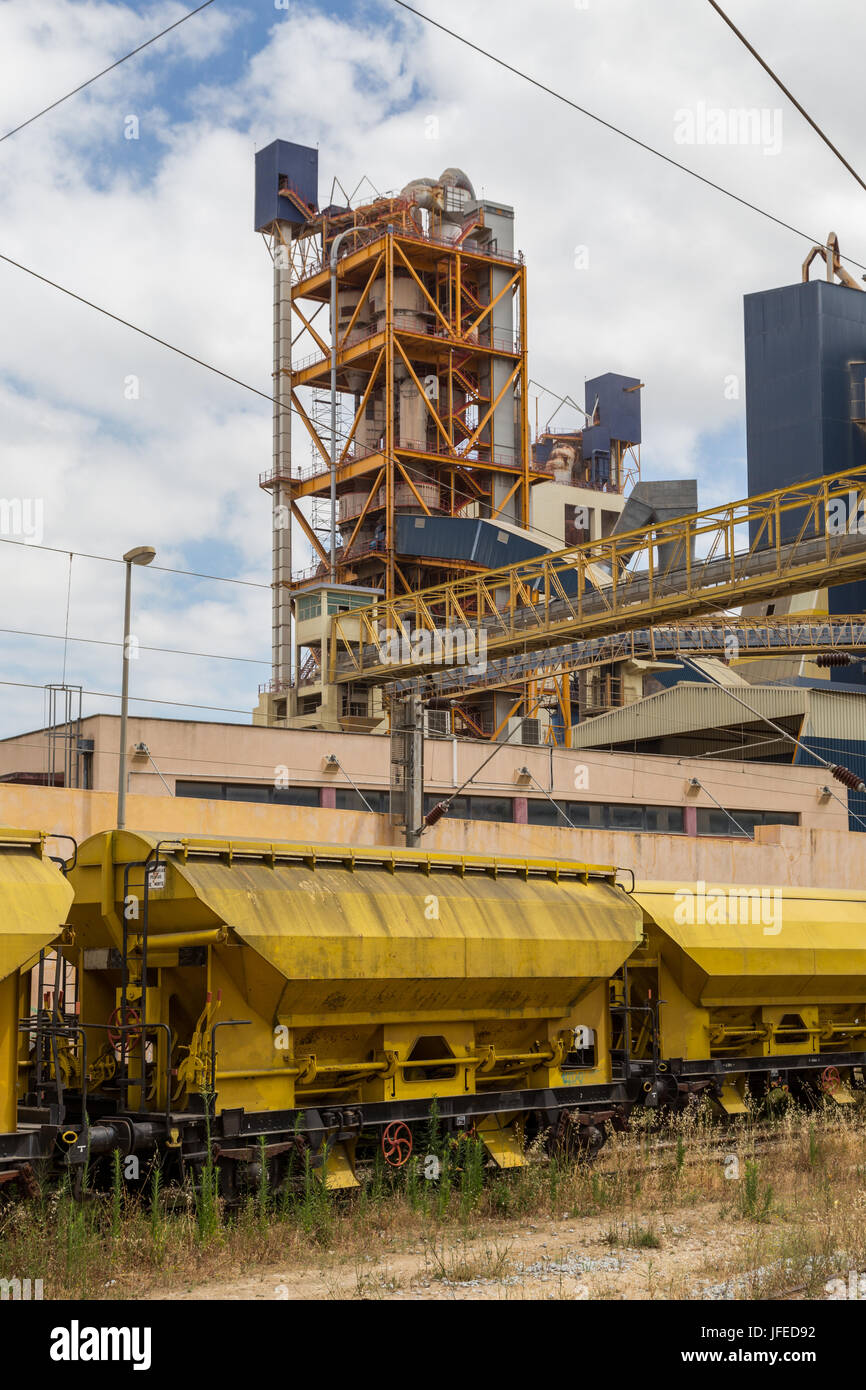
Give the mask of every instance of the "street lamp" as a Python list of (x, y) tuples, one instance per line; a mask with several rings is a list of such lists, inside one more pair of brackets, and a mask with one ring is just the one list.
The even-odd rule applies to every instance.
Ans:
[(123, 829), (125, 825), (127, 782), (127, 732), (129, 676), (129, 651), (132, 566), (148, 566), (156, 556), (156, 550), (149, 546), (139, 546), (128, 551), (122, 558), (126, 566), (121, 711), (117, 806), (117, 829)]

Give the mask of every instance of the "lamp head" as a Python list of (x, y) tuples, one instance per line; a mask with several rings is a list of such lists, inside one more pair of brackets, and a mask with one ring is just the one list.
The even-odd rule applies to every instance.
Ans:
[(149, 565), (156, 558), (156, 552), (154, 548), (149, 546), (138, 546), (130, 550), (124, 554), (123, 559), (126, 563), (130, 563), (141, 566)]

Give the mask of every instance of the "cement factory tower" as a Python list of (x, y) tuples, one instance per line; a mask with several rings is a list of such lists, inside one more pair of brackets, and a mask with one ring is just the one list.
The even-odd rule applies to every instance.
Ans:
[[(514, 242), (514, 210), (477, 195), (468, 175), (456, 167), (410, 181), (398, 194), (349, 197), (319, 207), (317, 150), (278, 140), (256, 154), (255, 229), (265, 236), (274, 264), (274, 441), (272, 467), (259, 482), (273, 497), (273, 671), (254, 718), (260, 723), (346, 729), (383, 727), (381, 692), (328, 684), (325, 654), (332, 615), (465, 577), (577, 541), (608, 534), (622, 509), (628, 453), (640, 441), (637, 380), (610, 376), (592, 381), (584, 431), (565, 437), (547, 431), (530, 443), (526, 268)], [(517, 690), (458, 712), (471, 735), (495, 737), (521, 694)], [(305, 537), (314, 563), (303, 572), (292, 568), (292, 525)], [(299, 431), (308, 435), (311, 463), (292, 460), (292, 423), (297, 454)], [(555, 498), (529, 496), (538, 484), (554, 488)], [(568, 532), (568, 512), (584, 517), (573, 536)], [(533, 528), (533, 502), (543, 519)]]

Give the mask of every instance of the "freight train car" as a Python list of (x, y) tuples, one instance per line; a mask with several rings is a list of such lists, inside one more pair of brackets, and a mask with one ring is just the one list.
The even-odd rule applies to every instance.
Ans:
[(86, 1107), (89, 1126), (68, 1106), (64, 1121), (68, 1157), (73, 1164), (113, 1150), (149, 1154), (160, 1147), (184, 1169), (199, 1167), (214, 1140), (226, 1193), (241, 1187), (260, 1162), (263, 1139), (276, 1182), (301, 1144), (330, 1186), (354, 1186), (358, 1154), (373, 1145), (392, 1163), (405, 1163), (435, 1094), (443, 1129), (476, 1131), (497, 1164), (521, 1164), (527, 1127), (551, 1129), (573, 1147), (596, 1148), (609, 1120), (624, 1120), (629, 1095), (610, 1071), (609, 981), (634, 951), (642, 932), (641, 908), (615, 884), (615, 870), (541, 861), (113, 833), (95, 836), (82, 846), (70, 878), (75, 894), (65, 952), (79, 968), (81, 1024), (87, 1048)]
[(660, 884), (620, 885), (614, 869), (563, 862), (123, 833), (95, 835), (82, 846), (68, 876), (74, 896), (60, 948), (77, 973), (77, 1010), (40, 1011), (31, 1064), (42, 1078), (37, 1092), (20, 1083), (28, 1131), (0, 1135), (0, 1178), (26, 1153), (98, 1181), (114, 1153), (160, 1158), (169, 1175), (198, 1177), (209, 1157), (217, 1158), (223, 1195), (231, 1199), (259, 1181), (263, 1158), (274, 1187), (308, 1164), (329, 1187), (357, 1187), (359, 1165), (377, 1152), (394, 1167), (404, 1166), (428, 1128), (433, 1100), (445, 1135), (476, 1134), (500, 1168), (523, 1164), (527, 1140), (539, 1135), (562, 1151), (592, 1155), (635, 1106), (676, 1108), (703, 1094), (729, 1115), (744, 1111), (751, 1098), (852, 1101), (862, 1082), (866, 1043), (866, 898), (852, 893)]
[(664, 1069), (643, 1082), (648, 1103), (681, 1104), (688, 1095), (706, 1090), (728, 1114), (743, 1114), (748, 1098), (782, 1101), (787, 1094), (805, 1103), (826, 1094), (841, 1104), (853, 1102), (853, 1084), (862, 1084), (866, 1047), (866, 893), (804, 888), (771, 889), (754, 885), (653, 883), (636, 884), (634, 895), (644, 914), (644, 937), (623, 975), (634, 1022), (643, 1025), (632, 1033), (634, 1051), (646, 1066), (654, 1055)]
[(32, 1161), (39, 1157), (44, 1146), (39, 1119), (28, 1117), (26, 1111), (19, 1111), (19, 1098), (26, 1098), (33, 1085), (29, 1024), (31, 1008), (31, 971), (36, 972), (41, 953), (61, 936), (73, 892), (57, 866), (45, 853), (45, 836), (31, 832), (6, 829), (0, 830), (0, 1185), (17, 1178), (24, 1187), (33, 1181)]

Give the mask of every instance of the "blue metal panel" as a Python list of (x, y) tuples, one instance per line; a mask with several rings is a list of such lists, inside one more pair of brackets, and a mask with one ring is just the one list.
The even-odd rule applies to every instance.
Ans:
[(305, 219), (289, 198), (280, 195), (280, 188), (286, 184), (292, 187), (308, 205), (315, 209), (318, 205), (318, 151), (313, 148), (281, 140), (277, 140), (255, 154), (255, 231), (262, 231), (278, 219), (299, 226)]
[(400, 555), (452, 560), (459, 566), (461, 562), (479, 564), (489, 568), (496, 568), (547, 553), (548, 548), (486, 520), (399, 514), (396, 519), (396, 552)]
[[(585, 408), (591, 414), (597, 398), (600, 425), (606, 430), (608, 441), (612, 438), (629, 444), (641, 443), (641, 396), (639, 379), (614, 373), (606, 373), (585, 383)], [(595, 448), (608, 448), (609, 444), (595, 443)], [(583, 454), (587, 454), (586, 443)]]
[[(858, 740), (825, 739), (818, 741), (806, 737), (802, 742), (822, 758), (832, 763), (846, 767), (857, 775), (861, 780), (866, 781), (866, 743)], [(847, 798), (850, 830), (863, 832), (866, 828), (866, 795), (847, 790), (840, 784), (836, 783), (828, 772), (828, 783), (843, 801)], [(795, 758), (795, 763), (815, 767), (815, 761), (798, 749)]]

